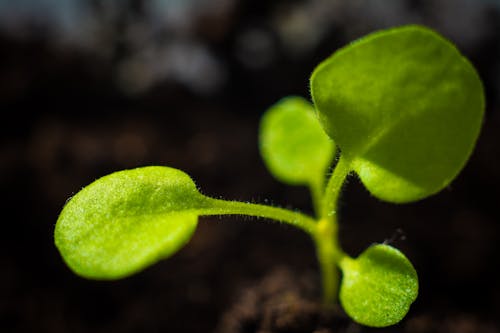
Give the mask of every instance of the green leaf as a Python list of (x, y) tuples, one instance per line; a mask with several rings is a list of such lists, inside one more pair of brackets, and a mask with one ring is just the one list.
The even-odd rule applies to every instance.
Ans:
[(370, 34), (336, 52), (316, 68), (311, 78), (311, 93), (324, 129), (335, 141), (368, 190), (379, 199), (398, 203), (419, 200), (440, 191), (454, 179), (470, 156), (480, 131), (484, 110), (484, 94), (481, 81), (473, 67), (451, 43), (433, 31), (419, 26), (404, 26)]
[(312, 105), (301, 97), (288, 97), (281, 100), (267, 110), (261, 119), (260, 134), (260, 151), (266, 165), (272, 174), (282, 182), (292, 185), (305, 185), (317, 182), (322, 179), (333, 158), (335, 145), (324, 132), (319, 123)]
[(418, 278), (415, 270), (407, 258), (398, 250), (390, 246), (382, 244), (377, 244), (370, 247), (366, 250), (356, 259), (346, 258), (341, 261), (341, 267), (343, 275), (340, 292), (340, 301), (347, 314), (357, 322), (366, 326), (381, 327), (392, 325), (398, 322), (405, 316), (418, 293)]
[(203, 204), (204, 197), (198, 192), (195, 185), (189, 176), (178, 170), (166, 167), (146, 167), (117, 172), (101, 178), (83, 189), (67, 202), (58, 219), (55, 231), (55, 243), (65, 261), (74, 272), (84, 277), (98, 279), (116, 279), (130, 275), (162, 259), (170, 256), (188, 242), (196, 228), (198, 215), (197, 208)]

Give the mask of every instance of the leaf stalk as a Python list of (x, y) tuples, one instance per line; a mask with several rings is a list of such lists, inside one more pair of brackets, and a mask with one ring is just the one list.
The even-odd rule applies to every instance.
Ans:
[(316, 213), (318, 215), (317, 219), (299, 212), (277, 207), (253, 203), (216, 199), (205, 197), (202, 206), (199, 210), (200, 215), (244, 215), (270, 219), (290, 224), (304, 231), (311, 236), (315, 244), (321, 274), (323, 293), (323, 301), (326, 306), (330, 306), (337, 301), (340, 277), (338, 264), (346, 255), (340, 248), (338, 237), (337, 208), (338, 200), (342, 186), (350, 170), (350, 162), (341, 156), (324, 189), (321, 181), (309, 184)]

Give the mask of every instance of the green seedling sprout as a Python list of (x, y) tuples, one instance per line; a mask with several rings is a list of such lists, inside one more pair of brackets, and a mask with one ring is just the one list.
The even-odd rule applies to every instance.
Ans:
[(263, 116), (260, 131), (260, 149), (266, 166), (277, 179), (287, 184), (309, 186), (316, 217), (290, 210), (266, 205), (216, 199), (201, 194), (190, 177), (182, 171), (170, 167), (152, 166), (116, 172), (101, 178), (84, 188), (67, 202), (58, 219), (55, 230), (55, 243), (64, 260), (75, 273), (86, 278), (108, 280), (126, 277), (172, 255), (188, 242), (196, 229), (199, 216), (237, 214), (275, 220), (295, 226), (309, 235), (315, 244), (322, 278), (324, 305), (331, 305), (338, 301), (353, 320), (366, 326), (381, 327), (397, 323), (405, 316), (418, 293), (418, 276), (412, 264), (399, 250), (386, 244), (373, 244), (354, 259), (341, 249), (338, 239), (338, 223), (337, 204), (342, 187), (347, 177), (356, 174), (373, 197), (387, 202), (404, 203), (420, 200), (441, 191), (455, 178), (470, 156), (480, 131), (484, 110), (484, 95), (481, 81), (473, 67), (450, 42), (428, 28), (411, 25), (372, 33), (337, 51), (314, 70), (310, 82), (313, 104), (300, 97), (286, 97), (270, 108)]

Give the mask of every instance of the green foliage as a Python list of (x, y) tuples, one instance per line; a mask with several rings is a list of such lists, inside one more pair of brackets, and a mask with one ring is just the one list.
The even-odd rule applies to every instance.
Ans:
[(483, 88), (480, 79), (472, 66), (451, 43), (429, 29), (417, 26), (407, 26), (371, 34), (338, 51), (316, 68), (311, 78), (311, 92), (322, 124), (326, 131), (335, 141), (369, 191), (379, 199), (398, 203), (419, 200), (440, 191), (449, 184), (462, 168), (469, 157), (477, 139), (482, 121), (484, 106)]
[[(55, 243), (68, 266), (80, 276), (97, 279), (115, 279), (127, 276), (173, 254), (188, 242), (196, 228), (199, 216), (236, 214), (276, 220), (299, 228), (311, 236), (315, 246), (322, 277), (324, 302), (327, 306), (339, 299), (345, 310), (355, 321), (368, 326), (380, 327), (395, 324), (405, 316), (418, 293), (418, 277), (409, 260), (397, 249), (381, 244), (371, 246), (357, 258), (352, 258), (342, 251), (338, 238), (337, 204), (341, 189), (351, 171), (355, 171), (369, 191), (379, 199), (399, 203), (418, 200), (438, 192), (450, 183), (464, 165), (470, 155), (480, 130), (484, 106), (484, 94), (480, 79), (472, 66), (451, 43), (429, 29), (417, 26), (407, 26), (374, 33), (336, 52), (315, 69), (311, 78), (311, 91), (315, 106), (300, 97), (286, 97), (270, 108), (263, 117), (260, 130), (260, 148), (265, 163), (275, 178), (292, 185), (309, 185), (317, 217), (311, 217), (295, 211), (271, 206), (210, 198), (199, 193), (191, 178), (181, 171), (166, 167), (147, 167), (113, 173), (90, 184), (69, 200), (59, 216), (55, 231)], [(340, 157), (328, 179), (324, 178), (335, 154), (335, 144), (328, 136), (334, 139), (340, 151)], [(341, 283), (338, 268), (344, 273)]]
[(55, 242), (66, 263), (78, 274), (87, 278), (102, 279), (114, 279), (127, 276), (171, 255), (188, 242), (196, 228), (198, 216), (195, 208), (199, 206), (203, 198), (198, 192), (192, 180), (184, 173), (178, 170), (166, 167), (147, 167), (117, 172), (101, 178), (83, 189), (68, 202), (61, 213), (57, 222), (55, 232)]
[(263, 159), (271, 173), (279, 180), (290, 185), (305, 185), (321, 183), (324, 181), (324, 174), (332, 162), (335, 146), (331, 139), (325, 134), (318, 121), (312, 105), (301, 97), (289, 97), (281, 100), (266, 111), (261, 120), (260, 133), (260, 149)]
[(77, 274), (87, 278), (98, 279), (116, 279), (128, 276), (162, 259), (168, 258), (189, 241), (196, 228), (199, 215), (241, 214), (269, 218), (288, 223), (303, 230), (308, 233), (313, 234), (316, 227), (314, 220), (301, 214), (278, 208), (261, 205), (213, 199), (200, 194), (190, 177), (182, 171), (168, 167), (152, 166), (116, 172), (97, 180), (83, 189), (68, 201), (61, 213), (57, 222), (54, 236), (56, 245), (68, 266)]
[(407, 313), (411, 304), (416, 299), (418, 292), (418, 278), (415, 270), (409, 261), (399, 250), (387, 245), (377, 244), (370, 247), (357, 258), (353, 259), (346, 257), (340, 263), (343, 275), (340, 291), (340, 301), (346, 313), (357, 322), (368, 326), (381, 327), (392, 325), (400, 321)]

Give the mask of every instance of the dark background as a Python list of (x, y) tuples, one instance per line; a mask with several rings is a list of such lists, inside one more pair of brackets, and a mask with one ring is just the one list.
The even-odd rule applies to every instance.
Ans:
[[(266, 171), (257, 149), (258, 121), (265, 109), (282, 97), (293, 94), (308, 97), (308, 78), (315, 65), (342, 45), (373, 30), (408, 23), (427, 24), (455, 42), (477, 68), (485, 84), (487, 99), (485, 122), (477, 146), (467, 166), (448, 189), (424, 201), (403, 206), (378, 202), (353, 178), (346, 187), (341, 206), (341, 241), (347, 252), (355, 256), (370, 244), (390, 239), (411, 259), (420, 276), (420, 294), (405, 320), (397, 326), (372, 332), (500, 332), (499, 240), (500, 156), (499, 136), (500, 52), (500, 2), (491, 0), (267, 1), (246, 0), (84, 1), (21, 0), (0, 2), (0, 103), (1, 117), (0, 174), (2, 213), (0, 232), (0, 331), (11, 332), (210, 332), (220, 325), (220, 317), (238, 302), (239, 293), (282, 265), (298, 274), (316, 274), (317, 268), (312, 244), (303, 233), (285, 226), (236, 217), (203, 218), (193, 240), (175, 256), (135, 276), (116, 282), (94, 282), (77, 277), (66, 268), (53, 244), (53, 230), (58, 214), (67, 198), (98, 177), (117, 170), (146, 165), (168, 165), (188, 172), (206, 195), (247, 201), (264, 202), (311, 211), (306, 188), (290, 188), (275, 181)], [(364, 328), (352, 326), (352, 332), (365, 332)]]

